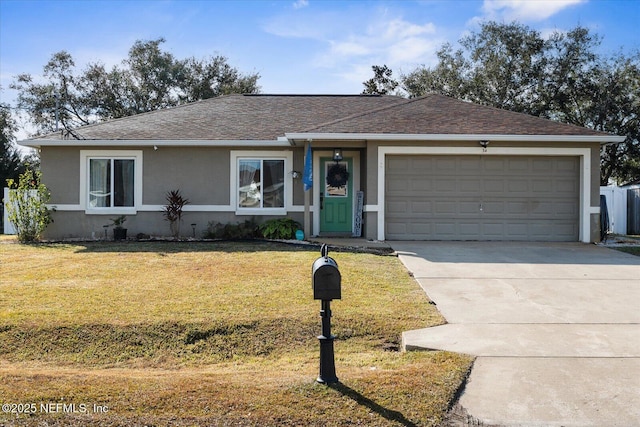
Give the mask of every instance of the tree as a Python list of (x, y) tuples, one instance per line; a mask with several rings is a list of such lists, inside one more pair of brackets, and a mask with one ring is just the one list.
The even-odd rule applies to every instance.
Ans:
[(102, 63), (89, 63), (83, 72), (77, 72), (72, 56), (66, 50), (55, 53), (43, 69), (44, 83), (36, 82), (30, 74), (20, 74), (12, 84), (12, 88), (18, 90), (18, 107), (25, 109), (40, 134), (56, 131), (60, 127), (70, 136), (75, 137), (74, 128), (92, 123), (170, 107), (185, 103), (231, 93), (257, 93), (259, 75), (242, 73), (230, 65), (225, 57), (217, 56), (202, 60), (193, 58), (177, 59), (170, 53), (162, 50), (160, 45), (166, 41), (161, 38), (152, 41), (136, 41), (129, 51), (128, 56), (119, 66), (115, 66), (108, 70)]
[(392, 78), (392, 70), (385, 65), (381, 66), (373, 65), (372, 69), (374, 73), (374, 77), (364, 82), (365, 89), (363, 90), (362, 94), (375, 94), (384, 95), (393, 93), (399, 85), (399, 84), (396, 80)]
[(627, 57), (620, 53), (608, 59), (596, 53), (601, 38), (580, 25), (567, 33), (555, 32), (545, 39), (536, 31), (517, 23), (503, 24), (489, 22), (482, 24), (479, 32), (473, 33), (460, 40), (461, 49), (455, 50), (448, 43), (437, 52), (439, 63), (433, 68), (421, 67), (401, 77), (402, 87), (412, 97), (434, 92), (477, 103), (534, 115), (593, 129), (628, 136), (623, 144), (607, 146), (602, 152), (601, 182), (606, 185), (611, 179), (621, 182), (640, 179), (640, 157), (638, 116), (640, 100), (640, 54)]
[(11, 114), (9, 106), (4, 104), (0, 104), (0, 188), (6, 186), (8, 179), (18, 179), (19, 175), (24, 172), (25, 166), (18, 151), (13, 145), (15, 138), (14, 134), (17, 130), (16, 123)]
[(627, 137), (624, 143), (604, 147), (601, 156), (601, 185), (607, 185), (611, 180), (615, 180), (618, 184), (640, 181), (640, 53), (634, 58), (630, 58), (619, 55), (612, 57), (608, 62), (608, 66), (598, 68), (594, 79), (599, 84), (590, 105), (587, 116), (593, 119), (587, 125), (595, 129), (609, 132)]

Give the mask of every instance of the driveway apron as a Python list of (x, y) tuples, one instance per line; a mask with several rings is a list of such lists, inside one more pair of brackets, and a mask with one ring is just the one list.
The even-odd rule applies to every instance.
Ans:
[(640, 426), (640, 258), (604, 247), (578, 243), (433, 242), (389, 242), (407, 268), (447, 320), (446, 325), (403, 333), (403, 345), (406, 350), (429, 349), (466, 353), (477, 357), (465, 388), (458, 403), (477, 424), (507, 426)]

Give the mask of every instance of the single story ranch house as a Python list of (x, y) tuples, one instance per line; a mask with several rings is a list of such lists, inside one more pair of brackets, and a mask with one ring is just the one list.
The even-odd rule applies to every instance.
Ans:
[(19, 142), (40, 151), (43, 180), (52, 193), (50, 204), (57, 209), (45, 237), (52, 239), (101, 238), (110, 219), (125, 214), (130, 235), (169, 236), (169, 227), (162, 214), (167, 192), (178, 189), (191, 202), (184, 209), (183, 234), (190, 236), (193, 229), (200, 236), (209, 222), (236, 223), (254, 217), (257, 221), (286, 216), (304, 224), (306, 235), (354, 235), (376, 240), (466, 240), (569, 241), (591, 242), (599, 240), (599, 174), (601, 145), (622, 142), (624, 138), (540, 118), (473, 104), (433, 94), (412, 99), (394, 96), (348, 95), (229, 95), (78, 128), (71, 134), (61, 132)]

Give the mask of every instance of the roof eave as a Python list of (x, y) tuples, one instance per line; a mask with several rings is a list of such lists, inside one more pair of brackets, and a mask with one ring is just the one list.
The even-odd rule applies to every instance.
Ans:
[(623, 142), (627, 137), (611, 135), (520, 135), (498, 134), (401, 134), (379, 133), (285, 133), (286, 138), (291, 141), (302, 140), (367, 140), (378, 141), (383, 140), (406, 141), (479, 141), (483, 140), (494, 141), (544, 142), (595, 142), (605, 145), (619, 143)]
[(263, 148), (268, 147), (290, 147), (292, 143), (287, 139), (279, 139), (277, 140), (43, 140), (45, 139), (38, 140), (34, 139), (18, 141), (18, 145), (26, 147), (36, 148), (47, 147), (81, 147), (85, 146), (100, 147), (116, 147), (120, 148), (125, 147), (259, 147)]

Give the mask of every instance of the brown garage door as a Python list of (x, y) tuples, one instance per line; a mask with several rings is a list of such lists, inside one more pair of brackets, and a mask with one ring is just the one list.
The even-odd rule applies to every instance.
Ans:
[(461, 156), (388, 155), (386, 159), (385, 188), (385, 235), (388, 240), (508, 240), (526, 241), (577, 241), (579, 229), (579, 161), (578, 157)]

